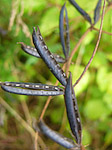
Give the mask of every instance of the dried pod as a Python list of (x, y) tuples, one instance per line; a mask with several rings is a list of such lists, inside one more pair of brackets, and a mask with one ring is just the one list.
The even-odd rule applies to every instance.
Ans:
[(98, 2), (94, 11), (94, 24), (96, 24), (100, 17), (100, 13), (102, 0), (98, 0)]
[[(21, 47), (24, 52), (26, 52), (26, 53), (38, 58), (41, 58), (36, 49), (36, 48), (26, 45), (22, 42), (18, 42), (18, 44), (21, 44)], [(56, 54), (52, 54), (58, 63), (65, 63), (65, 59), (62, 57)]]
[(67, 113), (68, 118), (70, 125), (70, 127), (74, 136), (75, 136), (76, 142), (79, 144), (81, 144), (81, 139), (82, 135), (81, 131), (82, 131), (80, 118), (78, 108), (77, 102), (73, 88), (72, 83), (72, 77), (70, 73), (70, 76), (67, 81), (67, 84), (65, 88), (65, 102)]
[[(66, 59), (66, 61), (69, 55), (70, 45), (69, 30), (68, 18), (67, 11), (65, 5), (65, 3), (62, 7), (61, 11), (60, 12), (59, 23), (60, 37), (63, 50), (63, 52), (65, 56)], [(66, 32), (65, 30), (66, 34), (66, 46), (65, 46), (64, 31), (64, 11), (65, 9), (65, 13), (66, 25)]]
[(92, 23), (91, 19), (89, 15), (89, 14), (84, 11), (75, 1), (76, 0), (69, 0), (69, 1), (79, 12), (91, 25)]
[(49, 91), (37, 90), (32, 90), (17, 88), (9, 86), (2, 85), (1, 88), (6, 91), (11, 93), (23, 95), (38, 96), (51, 96), (62, 95), (65, 93), (62, 91), (55, 91), (57, 90), (53, 91)]
[(66, 75), (63, 70), (62, 70), (60, 66), (56, 61), (54, 57), (48, 49), (48, 48), (45, 44), (42, 37), (38, 26), (37, 29), (37, 33), (35, 29), (36, 28), (34, 28), (32, 36), (33, 38), (33, 42), (39, 54), (48, 67), (54, 75), (60, 82), (61, 84), (65, 86), (66, 85), (66, 81), (67, 79)]
[(14, 87), (18, 87), (30, 89), (41, 90), (54, 91), (63, 91), (63, 89), (58, 86), (49, 85), (45, 84), (37, 83), (31, 83), (17, 82), (1, 82), (0, 85), (2, 85)]
[(49, 138), (59, 144), (66, 148), (71, 149), (71, 148), (75, 148), (75, 150), (79, 150), (80, 146), (79, 145), (74, 143), (73, 140), (70, 139), (65, 137), (58, 133), (49, 128), (42, 120), (38, 123), (38, 125), (40, 132), (41, 132)]

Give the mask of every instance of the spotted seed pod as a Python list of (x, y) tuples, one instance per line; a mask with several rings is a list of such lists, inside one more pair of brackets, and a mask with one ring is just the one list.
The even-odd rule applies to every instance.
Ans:
[(71, 130), (73, 134), (75, 137), (77, 143), (80, 144), (81, 144), (82, 131), (80, 117), (78, 109), (77, 101), (75, 95), (72, 84), (72, 77), (70, 73), (70, 76), (67, 81), (67, 84), (65, 88), (65, 96), (64, 94), (65, 99), (65, 103), (66, 107), (67, 115), (70, 125)]
[(38, 124), (38, 125), (40, 132), (41, 132), (46, 136), (57, 143), (64, 147), (68, 149), (74, 148), (74, 150), (80, 150), (79, 147), (80, 149), (80, 145), (74, 143), (73, 140), (70, 139), (63, 136), (55, 131), (54, 131), (51, 129), (41, 120)]
[(54, 75), (59, 81), (61, 84), (65, 86), (66, 85), (66, 81), (67, 79), (66, 75), (63, 70), (62, 70), (60, 66), (57, 62), (54, 57), (48, 49), (48, 48), (45, 44), (40, 32), (39, 27), (37, 27), (37, 32), (34, 27), (32, 36), (33, 38), (33, 42), (35, 46), (35, 47), (37, 50), (39, 54), (48, 67)]
[(75, 0), (69, 0), (69, 1), (79, 12), (91, 25), (92, 23), (91, 19), (89, 15), (89, 14), (84, 11), (76, 2)]
[[(61, 9), (60, 14), (59, 21), (59, 25), (60, 37), (63, 50), (63, 52), (65, 56), (66, 60), (67, 60), (69, 56), (70, 44), (69, 29), (68, 19), (67, 10), (65, 6), (65, 4), (64, 4)], [(66, 31), (65, 29), (66, 35), (66, 40), (65, 42), (64, 35), (64, 11), (65, 9), (65, 13), (66, 27)], [(65, 44), (66, 41), (66, 46)]]
[(94, 24), (96, 24), (100, 17), (100, 13), (102, 0), (98, 0), (98, 2), (94, 11)]
[(17, 82), (1, 82), (0, 85), (2, 85), (14, 87), (18, 87), (30, 89), (41, 90), (55, 91), (63, 91), (63, 89), (58, 86), (49, 85), (45, 84), (37, 83), (31, 83)]
[(16, 94), (24, 95), (35, 96), (53, 96), (62, 95), (65, 93), (62, 91), (58, 91), (54, 90), (53, 92), (53, 90), (51, 91), (37, 90), (33, 90), (25, 89), (17, 88), (9, 86), (2, 85), (1, 88), (7, 92), (8, 92)]
[[(22, 44), (21, 45), (22, 50), (28, 54), (38, 58), (41, 58), (36, 49), (36, 48), (26, 45), (22, 42), (18, 42), (18, 44)], [(65, 59), (62, 57), (56, 54), (52, 54), (58, 63), (65, 63)]]

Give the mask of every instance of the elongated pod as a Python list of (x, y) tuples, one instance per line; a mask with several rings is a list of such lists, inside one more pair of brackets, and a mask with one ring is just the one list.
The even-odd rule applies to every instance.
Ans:
[(67, 81), (66, 75), (54, 58), (54, 57), (48, 49), (48, 48), (45, 44), (42, 37), (38, 26), (37, 29), (37, 33), (34, 27), (33, 31), (33, 35), (32, 33), (33, 41), (33, 42), (39, 54), (48, 67), (54, 75), (60, 82), (61, 84), (65, 86), (66, 84), (66, 79)]
[[(60, 12), (59, 23), (60, 37), (63, 50), (63, 52), (65, 56), (66, 60), (67, 59), (69, 55), (70, 45), (69, 47), (70, 42), (69, 33), (69, 29), (68, 18), (67, 11), (65, 5), (65, 3), (62, 7)], [(64, 32), (64, 9), (65, 11), (65, 15), (66, 17), (65, 16), (66, 22), (66, 44), (65, 46)]]
[(9, 86), (2, 85), (1, 88), (6, 91), (11, 93), (23, 95), (38, 96), (51, 96), (62, 95), (65, 93), (62, 91), (50, 91), (36, 90), (30, 90), (26, 89), (16, 88)]
[(98, 0), (98, 2), (94, 11), (94, 24), (96, 24), (100, 17), (100, 13), (102, 0)]
[[(22, 50), (28, 54), (38, 58), (41, 58), (36, 49), (37, 48), (32, 47), (27, 45), (22, 42), (18, 42), (18, 44), (22, 44), (21, 45)], [(56, 54), (52, 54), (58, 63), (65, 63), (65, 59), (62, 57)]]
[(79, 145), (74, 143), (73, 140), (70, 139), (65, 137), (58, 133), (49, 128), (42, 120), (38, 123), (38, 125), (40, 132), (41, 132), (49, 138), (59, 144), (66, 148), (71, 149), (71, 148), (75, 148), (75, 150), (79, 150), (80, 146)]
[(72, 77), (70, 73), (70, 77), (68, 79), (67, 84), (65, 88), (65, 102), (67, 114), (70, 125), (71, 130), (73, 134), (75, 137), (77, 143), (80, 144), (81, 144), (81, 139), (82, 135), (81, 130), (82, 132), (80, 118), (78, 109), (77, 102), (74, 91), (72, 85)]
[(2, 85), (14, 87), (18, 87), (30, 89), (41, 90), (54, 91), (63, 91), (63, 89), (58, 86), (49, 85), (45, 84), (37, 83), (31, 83), (17, 82), (1, 82), (0, 85)]
[(91, 25), (92, 23), (91, 19), (89, 15), (89, 14), (84, 11), (75, 1), (76, 0), (69, 0), (69, 1), (79, 12)]

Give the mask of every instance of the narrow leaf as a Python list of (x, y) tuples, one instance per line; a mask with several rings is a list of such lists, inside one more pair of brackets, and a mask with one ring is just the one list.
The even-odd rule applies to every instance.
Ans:
[(2, 85), (1, 88), (6, 91), (11, 93), (23, 95), (36, 96), (50, 96), (63, 95), (64, 94), (63, 91), (50, 91), (36, 90), (30, 90), (26, 89), (16, 88), (10, 86), (6, 86)]
[(74, 143), (71, 139), (67, 138), (56, 132), (51, 129), (41, 120), (38, 124), (39, 130), (40, 128), (40, 132), (41, 132), (49, 138), (62, 146), (69, 149), (71, 148), (75, 148), (79, 149), (80, 146)]
[(54, 57), (48, 49), (48, 48), (45, 44), (42, 37), (38, 26), (37, 29), (37, 33), (35, 29), (36, 28), (34, 28), (32, 36), (33, 38), (33, 42), (39, 54), (50, 70), (54, 75), (60, 82), (61, 84), (65, 86), (66, 85), (66, 81), (67, 79), (66, 75), (63, 70), (62, 70), (60, 66), (56, 61)]
[(75, 137), (77, 143), (80, 144), (81, 144), (81, 135), (82, 137), (81, 129), (82, 131), (81, 127), (81, 123), (79, 114), (77, 102), (74, 91), (72, 85), (72, 77), (70, 73), (70, 76), (67, 81), (67, 84), (65, 88), (65, 102), (67, 114), (70, 125), (70, 127), (72, 132)]
[(89, 15), (89, 14), (84, 11), (75, 1), (76, 0), (69, 0), (69, 1), (79, 12), (91, 25), (92, 23), (91, 19)]
[(100, 17), (100, 13), (102, 0), (98, 0), (98, 2), (94, 11), (94, 24), (96, 24)]
[[(22, 50), (28, 54), (38, 58), (41, 58), (36, 49), (36, 48), (26, 45), (22, 42), (18, 42), (18, 44), (22, 44), (21, 45)], [(65, 59), (62, 57), (56, 54), (52, 54), (58, 63), (65, 63)]]

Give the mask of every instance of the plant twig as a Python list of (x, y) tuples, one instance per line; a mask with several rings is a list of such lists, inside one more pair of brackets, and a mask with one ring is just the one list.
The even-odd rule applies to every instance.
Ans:
[(78, 84), (81, 79), (88, 69), (95, 55), (98, 48), (101, 37), (103, 24), (103, 20), (105, 11), (105, 1), (107, 0), (104, 0), (104, 2), (102, 14), (100, 27), (98, 39), (94, 50), (92, 55), (88, 63), (80, 76), (73, 86), (74, 87)]
[[(23, 119), (22, 118), (13, 108), (12, 109), (10, 105), (9, 107), (9, 105), (6, 101), (5, 103), (5, 99), (4, 101), (0, 96), (0, 103), (13, 115), (18, 122), (20, 122), (23, 127), (31, 134), (34, 139), (35, 137), (35, 132), (31, 126)], [(44, 149), (46, 147), (44, 143), (40, 137), (39, 138), (39, 142), (43, 148)]]
[[(108, 34), (108, 35), (112, 36), (112, 33), (105, 31), (102, 30), (102, 33)], [(93, 26), (93, 30), (99, 31), (99, 29), (98, 29), (94, 27)]]
[[(45, 113), (50, 102), (52, 98), (52, 96), (49, 96), (44, 107), (40, 116), (39, 121), (42, 119), (43, 119)], [(57, 86), (59, 82), (58, 79), (55, 84), (55, 86)], [(65, 66), (64, 64), (62, 68), (64, 71)]]
[(66, 72), (67, 75), (69, 70), (70, 64), (75, 53), (84, 39), (89, 32), (90, 32), (92, 28), (90, 28), (92, 27), (88, 28), (84, 34), (82, 36), (79, 41), (76, 45), (74, 49), (72, 51), (70, 55), (69, 59), (67, 63)]

